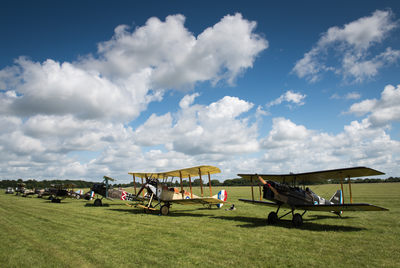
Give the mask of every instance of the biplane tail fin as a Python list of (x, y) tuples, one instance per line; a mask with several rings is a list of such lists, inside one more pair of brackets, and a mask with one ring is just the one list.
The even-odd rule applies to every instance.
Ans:
[[(335, 194), (333, 195), (329, 201), (334, 204), (343, 204), (343, 195), (341, 190), (337, 190)], [(339, 216), (341, 216), (342, 212), (343, 211), (337, 211), (333, 212), (333, 213)]]
[[(226, 190), (222, 190), (218, 192), (219, 193), (213, 196), (213, 197), (225, 202), (227, 199), (227, 192)], [(218, 206), (216, 207), (221, 208), (223, 205), (223, 203), (221, 203), (216, 205)]]

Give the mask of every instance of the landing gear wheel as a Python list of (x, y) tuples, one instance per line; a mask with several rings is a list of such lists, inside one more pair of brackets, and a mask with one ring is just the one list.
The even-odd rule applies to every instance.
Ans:
[(102, 200), (100, 199), (96, 199), (94, 202), (94, 206), (102, 206)]
[(163, 205), (162, 207), (161, 205), (160, 211), (161, 215), (165, 216), (169, 214), (169, 206), (167, 205)]
[(303, 220), (301, 215), (298, 213), (294, 214), (294, 215), (292, 219), (292, 222), (294, 226), (295, 227), (299, 227), (303, 224)]
[(267, 223), (271, 225), (275, 224), (276, 222), (277, 224), (278, 218), (277, 213), (275, 212), (270, 212), (268, 216), (268, 218)]

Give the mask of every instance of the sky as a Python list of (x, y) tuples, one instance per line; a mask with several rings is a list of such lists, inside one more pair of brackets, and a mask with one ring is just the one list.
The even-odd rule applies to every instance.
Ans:
[(200, 165), (215, 165), (223, 172), (213, 178), (222, 180), (236, 177), (238, 173), (278, 173), (303, 172), (357, 166), (367, 166), (386, 173), (385, 177), (400, 175), (400, 1), (318, 1), (144, 1), (7, 1), (2, 1), (0, 12), (0, 179), (65, 179), (99, 181), (105, 174), (122, 182), (130, 182), (129, 172), (160, 172)]

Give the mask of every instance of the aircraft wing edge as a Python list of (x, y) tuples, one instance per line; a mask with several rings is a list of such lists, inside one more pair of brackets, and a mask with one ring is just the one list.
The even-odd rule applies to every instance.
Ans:
[(195, 198), (191, 199), (191, 198), (186, 199), (182, 199), (170, 200), (167, 202), (172, 203), (176, 203), (184, 205), (187, 204), (187, 205), (192, 204), (208, 204), (213, 205), (227, 203), (226, 201), (223, 201), (216, 198), (208, 197), (204, 197), (206, 198)]
[(257, 205), (274, 206), (278, 206), (279, 204), (273, 202), (261, 201), (255, 200), (243, 199), (239, 199), (239, 201), (240, 201), (253, 204)]
[(296, 209), (311, 211), (330, 211), (328, 212), (335, 211), (337, 212), (342, 211), (387, 211), (388, 209), (366, 203), (354, 203), (352, 204), (341, 204), (319, 205), (307, 205), (295, 206)]

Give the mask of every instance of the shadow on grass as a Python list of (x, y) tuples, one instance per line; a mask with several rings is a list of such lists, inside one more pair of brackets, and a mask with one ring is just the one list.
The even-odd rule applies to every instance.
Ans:
[[(94, 203), (87, 203), (86, 202), (85, 207), (94, 207), (99, 208), (104, 207), (108, 207), (111, 205), (106, 203), (104, 204), (101, 205), (103, 206), (95, 206)], [(111, 204), (114, 205), (118, 205), (116, 204)]]
[[(140, 214), (156, 216), (161, 216), (158, 209), (154, 211), (149, 212), (145, 212), (144, 209), (132, 208), (128, 208), (124, 209), (109, 209), (113, 211), (128, 213), (131, 214)], [(177, 211), (170, 211), (170, 213), (166, 216), (162, 216), (165, 217), (183, 217), (181, 216), (188, 217), (209, 217), (212, 215), (204, 214), (200, 214), (188, 213), (184, 211), (196, 211), (194, 210), (179, 210)]]
[(53, 204), (58, 205), (64, 204), (68, 204), (72, 202), (65, 201), (63, 201), (56, 203), (58, 202), (54, 202), (48, 201), (47, 200), (43, 203)]
[[(302, 226), (296, 229), (304, 230), (317, 231), (332, 231), (353, 232), (365, 230), (367, 229), (365, 228), (347, 226), (335, 225), (319, 224), (311, 222), (312, 218), (307, 220), (305, 220)], [(253, 228), (269, 226), (266, 219), (254, 217), (229, 216), (214, 216), (213, 218), (218, 219), (235, 221), (245, 223), (245, 224), (238, 226), (244, 228)], [(293, 225), (291, 220), (280, 219), (277, 223), (271, 226), (287, 228), (295, 228)]]
[(52, 202), (52, 200), (45, 198), (47, 199), (42, 199), (43, 201), (43, 203), (55, 204), (59, 205), (60, 204), (66, 204), (71, 203), (71, 201), (64, 199), (58, 199), (61, 201), (57, 202)]
[(305, 218), (303, 218), (303, 221), (310, 221), (326, 219), (333, 219), (344, 220), (353, 218), (355, 217), (346, 216), (342, 216), (340, 217), (336, 215), (309, 215)]

